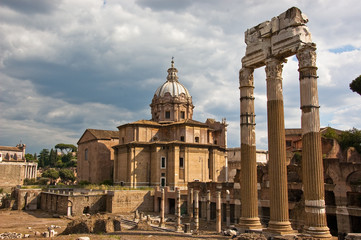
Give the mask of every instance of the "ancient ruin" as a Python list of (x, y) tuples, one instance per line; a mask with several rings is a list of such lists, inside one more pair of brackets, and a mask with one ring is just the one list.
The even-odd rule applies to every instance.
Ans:
[(258, 217), (257, 198), (257, 181), (255, 131), (254, 99), (253, 92), (254, 84), (253, 73), (254, 69), (265, 66), (267, 86), (268, 137), (269, 151), (270, 207), (270, 221), (266, 231), (275, 234), (286, 234), (294, 232), (289, 221), (286, 158), (283, 97), (282, 88), (282, 69), (287, 57), (296, 55), (299, 62), (300, 85), (301, 93), (303, 159), (303, 178), (306, 216), (305, 223), (305, 231), (314, 237), (321, 238), (331, 238), (326, 222), (323, 175), (318, 97), (317, 88), (316, 45), (312, 42), (310, 33), (306, 25), (308, 18), (297, 8), (293, 7), (278, 16), (245, 31), (246, 53), (242, 60), (242, 66), (239, 77), (241, 99), (240, 97), (241, 115), (240, 119), (241, 131), (241, 153), (242, 157), (241, 184), (241, 194), (242, 208), (240, 222), (242, 229), (260, 229), (261, 225)]

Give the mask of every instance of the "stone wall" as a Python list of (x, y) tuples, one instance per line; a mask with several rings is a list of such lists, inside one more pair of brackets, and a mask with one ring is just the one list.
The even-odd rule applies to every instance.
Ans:
[(19, 210), (35, 210), (39, 208), (40, 208), (40, 195), (42, 190), (40, 189), (17, 189), (15, 190), (16, 202), (16, 209)]
[(107, 197), (107, 212), (115, 213), (119, 213), (132, 212), (137, 210), (139, 211), (150, 212), (154, 211), (154, 191), (144, 190), (123, 190), (121, 191), (109, 191)]
[(0, 187), (13, 186), (20, 185), (22, 184), (25, 177), (25, 165), (21, 163), (20, 163), (1, 162), (3, 163), (0, 163)]

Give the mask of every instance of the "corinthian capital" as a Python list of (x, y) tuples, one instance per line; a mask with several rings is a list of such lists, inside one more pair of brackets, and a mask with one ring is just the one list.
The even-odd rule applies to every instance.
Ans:
[(242, 68), (239, 72), (239, 81), (240, 87), (249, 86), (254, 86), (254, 82), (253, 73), (254, 69), (252, 68)]
[(282, 79), (283, 61), (280, 60), (275, 58), (271, 58), (266, 60), (266, 65), (265, 69), (267, 80), (270, 79)]
[(316, 44), (312, 43), (310, 44), (306, 44), (299, 49), (296, 55), (297, 58), (299, 62), (299, 67), (300, 69), (310, 67), (316, 67)]

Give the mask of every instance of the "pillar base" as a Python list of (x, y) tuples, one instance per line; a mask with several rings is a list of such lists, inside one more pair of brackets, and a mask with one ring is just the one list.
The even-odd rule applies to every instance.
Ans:
[(176, 228), (176, 232), (183, 232), (183, 230), (181, 226), (177, 226)]
[(262, 226), (258, 217), (254, 218), (248, 218), (242, 217), (239, 219), (239, 223), (238, 226), (240, 229), (249, 230), (262, 230), (263, 227)]
[(265, 232), (270, 232), (268, 233), (279, 235), (284, 235), (297, 233), (297, 231), (292, 229), (291, 224), (289, 221), (282, 222), (270, 221), (269, 224), (268, 228), (264, 229)]
[(329, 228), (327, 227), (305, 227), (305, 233), (310, 235), (314, 238), (331, 239), (332, 237), (332, 236), (329, 231)]

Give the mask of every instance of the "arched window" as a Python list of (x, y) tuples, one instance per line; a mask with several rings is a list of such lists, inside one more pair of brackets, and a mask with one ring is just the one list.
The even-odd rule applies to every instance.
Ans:
[(84, 154), (84, 159), (87, 160), (88, 160), (88, 149), (85, 149)]

